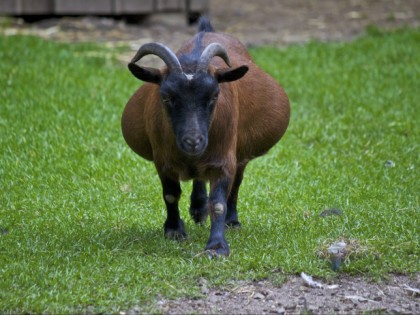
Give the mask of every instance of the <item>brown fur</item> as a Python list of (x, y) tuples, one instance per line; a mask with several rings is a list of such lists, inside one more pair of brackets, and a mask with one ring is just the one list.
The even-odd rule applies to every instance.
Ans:
[[(242, 79), (233, 82), (220, 84), (220, 93), (209, 131), (209, 142), (206, 151), (198, 160), (191, 163), (182, 155), (177, 147), (175, 137), (159, 96), (159, 85), (146, 83), (137, 90), (127, 103), (122, 118), (122, 129), (124, 137), (129, 146), (138, 154), (144, 158), (154, 162), (159, 173), (165, 173), (175, 180), (181, 179), (185, 180), (193, 178), (215, 181), (221, 176), (234, 177), (238, 165), (244, 165), (250, 160), (267, 152), (282, 136), (287, 128), (290, 115), (289, 100), (281, 86), (272, 78), (253, 63), (245, 47), (236, 39), (227, 35), (216, 33), (205, 33), (203, 37), (203, 47), (216, 41), (226, 48), (233, 67), (244, 65), (249, 66), (249, 71)], [(219, 58), (213, 58), (209, 70), (214, 73), (219, 69), (226, 68), (226, 64)], [(196, 43), (195, 36), (178, 51), (177, 55), (191, 51)]]

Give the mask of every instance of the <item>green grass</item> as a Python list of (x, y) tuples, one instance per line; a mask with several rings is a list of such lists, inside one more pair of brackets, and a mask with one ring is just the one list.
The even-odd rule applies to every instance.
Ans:
[[(330, 242), (343, 238), (364, 248), (343, 262), (339, 273), (359, 274), (380, 278), (394, 272), (407, 274), (419, 271), (419, 223), (420, 92), (420, 31), (407, 29), (385, 34), (371, 30), (370, 35), (349, 43), (326, 44), (317, 42), (283, 49), (259, 48), (251, 50), (255, 60), (281, 82), (291, 99), (292, 119), (285, 137), (269, 154), (249, 164), (240, 195), (240, 216), (243, 226), (242, 230), (226, 232), (231, 248), (231, 258), (212, 260), (201, 254), (209, 233), (209, 227), (196, 227), (188, 216), (189, 183), (183, 184), (182, 215), (190, 238), (182, 244), (164, 239), (162, 230), (165, 214), (160, 185), (152, 164), (137, 157), (125, 144), (120, 131), (120, 116), (126, 102), (139, 83), (110, 54), (110, 50), (94, 45), (69, 45), (49, 42), (33, 37), (0, 37), (0, 313), (19, 312), (116, 312), (137, 305), (152, 305), (156, 297), (199, 296), (198, 279), (203, 276), (213, 285), (228, 286), (232, 280), (268, 278), (277, 283), (287, 274), (305, 273), (332, 278), (335, 274), (319, 252)], [(318, 215), (326, 208), (340, 208), (344, 215), (323, 218)], [(396, 167), (385, 167), (387, 160), (392, 160)]]

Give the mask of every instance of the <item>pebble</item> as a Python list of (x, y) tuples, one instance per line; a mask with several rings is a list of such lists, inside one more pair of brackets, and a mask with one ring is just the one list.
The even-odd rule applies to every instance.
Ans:
[(258, 292), (254, 294), (253, 298), (256, 299), (264, 299), (265, 298), (264, 295)]
[(386, 167), (395, 167), (395, 162), (394, 162), (391, 160), (387, 160), (385, 164)]

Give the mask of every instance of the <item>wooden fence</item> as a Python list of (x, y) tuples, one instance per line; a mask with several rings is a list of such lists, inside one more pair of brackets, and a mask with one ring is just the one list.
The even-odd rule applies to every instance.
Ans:
[(0, 15), (12, 15), (16, 16), (35, 15), (144, 15), (158, 12), (179, 11), (194, 15), (208, 12), (208, 4), (209, 0), (0, 0)]

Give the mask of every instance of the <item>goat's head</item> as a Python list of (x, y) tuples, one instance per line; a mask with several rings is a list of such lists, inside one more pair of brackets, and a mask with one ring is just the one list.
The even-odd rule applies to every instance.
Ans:
[[(200, 156), (206, 150), (208, 143), (208, 132), (213, 112), (217, 104), (219, 89), (219, 83), (235, 81), (243, 77), (248, 70), (246, 65), (235, 68), (230, 68), (230, 63), (226, 50), (223, 46), (217, 43), (212, 43), (206, 47), (199, 58), (195, 63), (192, 71), (184, 72), (178, 58), (168, 47), (158, 43), (150, 43), (142, 46), (128, 66), (133, 75), (143, 81), (158, 84), (160, 88), (161, 103), (170, 119), (176, 139), (178, 148), (185, 154), (190, 157)], [(150, 54), (155, 55), (161, 58), (167, 66), (167, 71), (139, 66), (135, 63), (144, 56)], [(227, 68), (209, 71), (210, 60), (216, 56), (221, 57), (229, 67)], [(191, 65), (187, 67), (191, 69)]]

